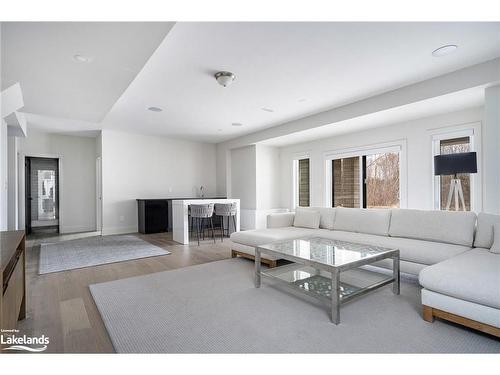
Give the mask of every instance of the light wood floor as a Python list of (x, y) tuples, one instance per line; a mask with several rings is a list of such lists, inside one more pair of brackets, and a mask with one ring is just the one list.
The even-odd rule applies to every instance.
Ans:
[(170, 250), (170, 255), (154, 257), (49, 274), (38, 275), (39, 243), (77, 238), (78, 236), (61, 236), (54, 238), (39, 238), (27, 239), (27, 318), (19, 323), (20, 334), (33, 335), (46, 335), (51, 339), (47, 351), (59, 353), (66, 352), (108, 353), (113, 352), (113, 347), (98, 311), (89, 291), (88, 285), (103, 282), (168, 270), (229, 258), (231, 255), (229, 239), (225, 238), (223, 243), (218, 239), (215, 245), (211, 240), (204, 240), (199, 247), (194, 241), (189, 245), (181, 245), (171, 240), (171, 234), (161, 234), (143, 235), (137, 234), (137, 236), (155, 245)]

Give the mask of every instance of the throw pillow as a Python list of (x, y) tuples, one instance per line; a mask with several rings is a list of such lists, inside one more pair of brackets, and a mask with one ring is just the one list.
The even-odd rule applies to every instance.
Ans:
[(295, 212), (294, 225), (296, 227), (308, 228), (313, 229), (318, 229), (320, 222), (320, 212), (308, 209), (303, 209), (297, 208)]
[(495, 223), (493, 226), (493, 238), (494, 238), (492, 247), (490, 248), (490, 252), (500, 254), (500, 223)]

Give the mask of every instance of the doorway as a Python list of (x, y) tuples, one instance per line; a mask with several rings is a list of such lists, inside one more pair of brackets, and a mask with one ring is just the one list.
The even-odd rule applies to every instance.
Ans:
[(27, 234), (38, 233), (59, 233), (59, 158), (26, 157), (25, 162), (25, 225)]

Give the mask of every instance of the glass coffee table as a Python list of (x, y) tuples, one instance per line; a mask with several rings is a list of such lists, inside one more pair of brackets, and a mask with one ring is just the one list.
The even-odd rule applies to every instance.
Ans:
[[(340, 305), (356, 297), (391, 283), (394, 294), (399, 295), (400, 289), (399, 250), (316, 237), (306, 237), (295, 239), (275, 242), (257, 247), (255, 253), (255, 287), (259, 288), (261, 284), (261, 276), (267, 277), (310, 295), (328, 301), (331, 305), (331, 319), (334, 324), (340, 324)], [(388, 258), (393, 260), (392, 276), (360, 267)], [(260, 261), (262, 253), (271, 255), (294, 263), (278, 267), (262, 270)]]

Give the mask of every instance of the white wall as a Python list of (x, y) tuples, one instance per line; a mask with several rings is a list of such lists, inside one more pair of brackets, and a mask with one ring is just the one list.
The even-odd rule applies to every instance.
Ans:
[[(45, 133), (30, 130), (27, 138), (19, 138), (19, 151), (21, 158), (19, 165), (19, 180), (20, 186), (24, 186), (24, 156), (37, 156), (56, 157), (60, 158), (60, 190), (59, 194), (60, 206), (60, 232), (65, 233), (96, 230), (95, 199), (95, 172), (96, 142), (95, 138), (62, 135)], [(24, 228), (24, 193), (19, 195), (19, 214), (20, 228)]]
[(490, 87), (485, 90), (485, 96), (483, 136), (484, 153), (487, 157), (484, 160), (484, 184), (483, 188), (484, 200), (484, 211), (491, 213), (500, 214), (500, 85)]
[(280, 148), (256, 144), (256, 203), (255, 228), (265, 228), (267, 215), (271, 213), (280, 212), (284, 211), (281, 204), (281, 177)]
[(230, 150), (230, 160), (229, 164), (230, 186), (229, 192), (231, 198), (237, 198), (241, 200), (241, 227), (245, 230), (259, 228), (265, 228), (266, 224), (266, 218), (269, 213), (282, 211), (280, 208), (280, 161), (279, 148), (261, 145), (252, 145)]
[[(345, 149), (374, 145), (395, 141), (406, 145), (407, 197), (407, 207), (411, 208), (428, 209), (433, 209), (432, 162), (432, 134), (441, 130), (463, 124), (481, 123), (482, 117), (482, 107), (443, 115), (426, 118), (360, 132), (346, 134), (326, 139), (289, 146), (281, 148), (281, 206), (291, 208), (293, 190), (292, 161), (296, 156), (305, 153), (310, 154), (311, 176), (311, 206), (321, 206), (325, 204), (326, 197), (325, 176), (325, 153), (341, 151)], [(477, 210), (481, 209), (480, 190), (475, 192), (479, 197)]]
[(231, 150), (231, 197), (240, 199), (240, 205), (241, 209), (257, 209), (257, 204), (256, 193), (257, 189), (256, 182), (256, 147), (254, 145)]
[(18, 214), (18, 144), (19, 142), (17, 137), (11, 137), (8, 137), (8, 230), (15, 230), (19, 229)]
[(255, 145), (239, 148), (231, 150), (230, 171), (231, 184), (229, 197), (240, 199), (240, 207), (241, 211), (240, 216), (241, 223), (240, 225), (242, 229), (251, 229), (255, 227), (255, 213), (257, 206), (257, 192), (256, 169), (256, 149)]
[(272, 209), (280, 207), (280, 193), (279, 189), (280, 185), (280, 152), (279, 148), (262, 145), (256, 145), (256, 162), (257, 202), (256, 209)]
[(2, 118), (0, 125), (0, 230), (7, 230), (8, 226), (8, 144), (7, 125)]
[(138, 135), (108, 130), (102, 130), (103, 212), (103, 234), (135, 232), (138, 230), (137, 205), (136, 199), (145, 198), (191, 197), (197, 195), (198, 189), (202, 184), (206, 188), (206, 196), (216, 195), (216, 146), (213, 144), (176, 140), (164, 137)]

